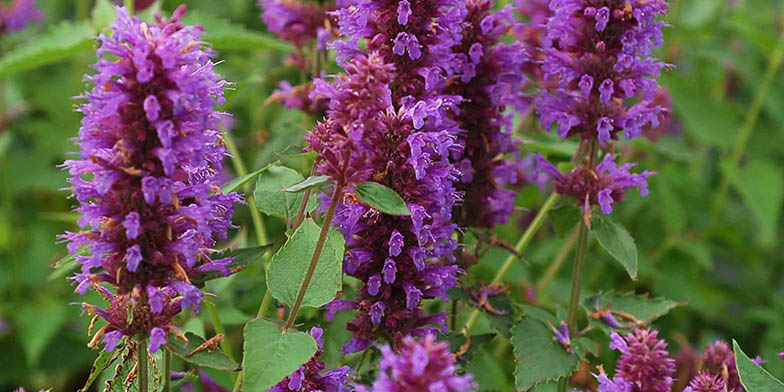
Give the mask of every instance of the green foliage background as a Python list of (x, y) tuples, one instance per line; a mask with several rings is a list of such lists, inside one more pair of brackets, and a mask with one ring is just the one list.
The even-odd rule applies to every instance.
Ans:
[[(660, 57), (675, 65), (660, 81), (671, 92), (680, 132), (655, 143), (636, 139), (623, 154), (660, 173), (650, 181), (651, 197), (632, 195), (614, 214), (636, 240), (639, 253), (638, 282), (630, 281), (625, 271), (591, 240), (585, 294), (611, 288), (666, 297), (684, 304), (654, 323), (670, 341), (673, 353), (686, 340), (699, 349), (712, 339), (736, 339), (750, 356), (758, 354), (770, 361), (766, 366), (778, 378), (784, 377), (784, 361), (776, 360), (775, 353), (784, 349), (784, 244), (781, 233), (784, 184), (784, 74), (780, 70), (765, 80), (769, 59), (783, 39), (784, 3), (766, 0), (674, 0)], [(66, 187), (66, 174), (56, 167), (77, 149), (68, 140), (76, 136), (81, 115), (74, 112), (75, 98), (87, 87), (81, 79), (96, 56), (79, 38), (106, 23), (107, 14), (90, 15), (94, 0), (38, 0), (47, 17), (43, 25), (0, 37), (0, 50), (4, 56), (31, 43), (64, 20), (78, 24), (69, 30), (77, 44), (57, 53), (48, 46), (39, 59), (59, 61), (17, 73), (12, 66), (0, 73), (0, 96), (4, 110), (20, 112), (0, 132), (0, 391), (19, 386), (74, 391), (85, 379), (96, 353), (86, 348), (88, 318), (80, 316), (80, 301), (99, 303), (99, 299), (76, 295), (62, 276), (51, 276), (53, 263), (66, 254), (64, 245), (55, 243), (55, 235), (76, 228)], [(235, 114), (234, 136), (249, 170), (261, 168), (302, 143), (302, 137), (314, 119), (265, 101), (282, 78), (298, 84), (302, 76), (285, 65), (286, 47), (265, 36), (254, 0), (191, 0), (189, 22), (203, 22), (225, 62), (217, 70), (235, 84), (225, 110)], [(530, 287), (540, 287), (536, 300), (545, 307), (569, 301), (569, 263), (549, 283), (541, 280), (564, 241), (552, 228), (541, 230), (521, 261), (505, 277), (514, 299), (521, 301)], [(257, 264), (238, 275), (211, 282), (221, 318), (229, 329), (228, 340), (238, 353), (242, 345), (242, 325), (253, 317), (264, 293), (264, 275)], [(511, 390), (512, 350), (499, 339), (476, 354), (471, 367), (484, 389)], [(545, 199), (534, 186), (519, 192), (517, 213), (497, 234), (513, 244), (522, 232), (521, 221)], [(340, 364), (339, 345), (346, 340), (346, 314), (327, 326), (326, 358), (329, 366)], [(470, 280), (489, 282), (508, 253), (494, 248), (472, 270)], [(249, 246), (256, 245), (247, 208), (239, 207), (236, 212), (234, 241)], [(186, 330), (203, 333), (213, 330), (207, 312), (183, 320)], [(270, 242), (282, 243), (286, 229), (279, 219), (264, 216)], [(525, 135), (540, 141), (549, 149), (569, 148), (548, 134)], [(285, 159), (288, 165), (306, 173), (308, 163), (303, 159)], [(759, 118), (751, 122), (759, 90), (767, 88), (767, 94), (759, 98)], [(725, 177), (729, 185), (724, 203), (716, 200)], [(488, 320), (481, 319), (474, 332), (490, 332)], [(162, 8), (169, 13), (179, 2), (167, 0)], [(731, 163), (734, 150), (741, 152), (738, 166)], [(741, 138), (744, 127), (751, 133), (747, 143)], [(470, 313), (464, 309), (458, 323)], [(600, 356), (607, 357), (607, 350), (601, 347)]]

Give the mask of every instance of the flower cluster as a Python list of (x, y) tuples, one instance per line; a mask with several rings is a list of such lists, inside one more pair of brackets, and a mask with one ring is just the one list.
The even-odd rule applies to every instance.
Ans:
[(326, 391), (333, 392), (351, 392), (352, 389), (346, 385), (350, 368), (346, 366), (323, 373), (325, 366), (324, 362), (319, 360), (323, 348), (324, 342), (322, 338), (323, 330), (317, 327), (312, 327), (309, 333), (316, 341), (318, 346), (318, 350), (310, 360), (289, 376), (268, 390), (268, 392), (297, 392), (301, 391), (306, 392)]
[[(462, 99), (444, 91), (448, 78), (457, 74), (458, 56), (450, 49), (461, 41), (460, 28), (465, 12), (464, 3), (443, 0), (428, 0), (419, 2), (375, 0), (348, 4), (335, 13), (340, 31), (349, 41), (336, 41), (339, 62), (346, 72), (331, 83), (318, 79), (311, 97), (329, 99), (328, 115), (307, 137), (311, 149), (318, 153), (316, 172), (330, 176), (339, 189), (347, 191), (341, 197), (333, 223), (344, 233), (348, 252), (344, 259), (344, 272), (364, 283), (355, 301), (338, 300), (328, 305), (328, 317), (341, 310), (354, 309), (359, 313), (347, 327), (354, 335), (343, 348), (344, 352), (355, 352), (366, 348), (376, 339), (386, 339), (396, 347), (406, 335), (422, 336), (434, 332), (430, 324), (445, 326), (445, 314), (427, 316), (420, 308), (422, 300), (436, 298), (448, 299), (446, 291), (455, 285), (458, 267), (452, 263), (457, 245), (451, 236), (456, 227), (451, 219), (452, 210), (462, 195), (454, 188), (460, 173), (449, 160), (463, 151), (457, 136), (462, 132), (452, 117)], [(391, 216), (363, 205), (353, 194), (355, 184), (372, 180), (395, 190), (407, 204), (411, 216)], [(358, 49), (359, 40), (365, 40), (366, 52)]]
[(558, 134), (563, 137), (577, 135), (586, 140), (598, 140), (605, 143), (617, 138), (617, 133), (622, 129), (627, 138), (639, 136), (646, 124), (657, 126), (665, 110), (652, 102), (658, 86), (656, 80), (664, 64), (650, 57), (653, 46), (661, 44), (663, 22), (655, 20), (666, 13), (668, 5), (665, 0), (554, 0), (549, 3), (553, 14), (547, 24), (547, 37), (553, 45), (545, 50), (543, 68), (545, 79), (559, 81), (559, 87), (553, 92), (542, 90), (536, 103), (542, 125), (546, 129), (557, 122)]
[(572, 196), (582, 204), (586, 221), (590, 222), (590, 209), (591, 205), (599, 204), (604, 214), (610, 214), (613, 210), (612, 206), (624, 199), (626, 190), (630, 188), (638, 188), (642, 196), (648, 196), (647, 179), (655, 173), (647, 171), (637, 174), (632, 174), (630, 170), (635, 164), (628, 163), (618, 167), (613, 160), (612, 155), (608, 153), (602, 161), (593, 169), (582, 167), (578, 167), (566, 173), (562, 173), (553, 165), (540, 155), (536, 155), (537, 163), (537, 170), (546, 173), (552, 178), (555, 191), (560, 194)]
[(727, 343), (718, 339), (717, 341), (707, 346), (701, 358), (702, 366), (702, 370), (707, 373), (721, 377), (726, 374), (726, 386), (728, 392), (743, 392), (744, 389), (741, 383), (737, 368), (733, 351)]
[(0, 4), (0, 33), (6, 33), (18, 31), (23, 29), (31, 23), (41, 21), (44, 17), (43, 13), (39, 10), (36, 4), (36, 0), (15, 0), (9, 3)]
[[(180, 6), (168, 21), (157, 16), (157, 23), (150, 25), (120, 9), (110, 35), (101, 34), (95, 75), (85, 78), (95, 86), (85, 97), (88, 101), (79, 109), (84, 115), (79, 133), (80, 159), (66, 161), (63, 166), (69, 170), (71, 189), (80, 204), (76, 209), (82, 231), (65, 233), (62, 237), (82, 270), (70, 279), (77, 284), (76, 290), (83, 294), (91, 286), (110, 302), (106, 309), (84, 304), (88, 312), (102, 317), (109, 323), (94, 336), (92, 346), (102, 341), (110, 352), (122, 336), (147, 335), (150, 339), (150, 350), (154, 352), (165, 342), (168, 333), (179, 333), (171, 324), (172, 318), (184, 308), (198, 309), (204, 293), (190, 282), (209, 271), (218, 271), (228, 276), (230, 259), (211, 259), (216, 239), (224, 239), (230, 226), (234, 203), (242, 201), (238, 194), (223, 194), (215, 183), (226, 152), (219, 134), (219, 125), (229, 116), (213, 111), (213, 105), (224, 103), (223, 90), (225, 84), (214, 71), (210, 51), (202, 49), (201, 27), (182, 25), (179, 20), (186, 10)], [(110, 292), (103, 284), (115, 287)]]
[[(453, 357), (446, 342), (437, 342), (431, 334), (418, 340), (411, 337), (404, 338), (400, 349), (397, 353), (389, 346), (381, 347), (383, 357), (379, 362), (379, 374), (372, 386), (371, 392), (409, 392), (428, 391), (461, 392), (468, 391), (475, 387), (472, 375), (457, 375)], [(367, 388), (360, 386), (358, 392), (368, 392)]]
[(610, 348), (618, 350), (621, 354), (616, 365), (615, 375), (611, 380), (602, 370), (597, 377), (600, 392), (670, 392), (672, 386), (675, 369), (675, 361), (668, 357), (667, 344), (664, 340), (658, 338), (658, 331), (647, 329), (636, 329), (624, 338), (614, 332), (612, 334)]
[(468, 0), (466, 4), (467, 10), (461, 42), (453, 48), (460, 62), (459, 80), (452, 81), (447, 91), (463, 98), (456, 119), (465, 132), (460, 135), (461, 142), (465, 144), (464, 153), (455, 163), (463, 175), (457, 189), (464, 192), (464, 200), (455, 213), (455, 221), (462, 226), (491, 228), (506, 221), (513, 208), (515, 193), (503, 186), (518, 183), (518, 169), (513, 161), (503, 159), (502, 155), (517, 151), (517, 144), (510, 136), (512, 130), (511, 117), (503, 114), (506, 107), (511, 106), (521, 113), (529, 106), (522, 92), (525, 81), (524, 67), (528, 62), (528, 55), (521, 43), (503, 44), (499, 39), (516, 23), (510, 6), (493, 13), (493, 0)]
[(517, 23), (513, 29), (516, 37), (525, 47), (528, 52), (531, 59), (525, 62), (524, 71), (531, 81), (535, 81), (541, 87), (545, 87), (543, 72), (539, 65), (544, 59), (544, 51), (541, 49), (551, 47), (547, 37), (546, 24), (551, 14), (549, 7), (549, 0), (515, 0), (515, 7), (518, 14), (527, 17), (527, 23)]
[(331, 24), (327, 14), (334, 6), (334, 2), (327, 2), (323, 4), (314, 2), (308, 3), (298, 0), (259, 0), (258, 5), (262, 10), (262, 19), (270, 32), (300, 48), (313, 39), (317, 39), (318, 50), (326, 50), (327, 44), (332, 37), (330, 29)]
[(709, 373), (700, 373), (694, 378), (684, 390), (684, 392), (720, 392), (727, 391), (725, 381), (720, 376), (716, 376)]

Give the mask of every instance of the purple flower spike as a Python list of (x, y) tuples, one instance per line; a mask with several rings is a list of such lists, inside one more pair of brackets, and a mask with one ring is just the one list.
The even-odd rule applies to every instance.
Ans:
[(455, 374), (456, 368), (453, 355), (449, 350), (449, 345), (445, 342), (437, 342), (431, 334), (417, 340), (409, 336), (403, 339), (401, 348), (396, 352), (389, 346), (381, 347), (383, 357), (379, 362), (379, 375), (369, 390), (361, 386), (357, 391), (388, 392), (419, 391), (466, 392), (475, 387), (472, 375), (468, 374), (460, 376)]
[(316, 340), (318, 347), (317, 351), (311, 359), (290, 375), (271, 388), (266, 392), (314, 392), (318, 391), (333, 392), (350, 392), (353, 390), (347, 385), (350, 368), (346, 366), (331, 371), (323, 372), (326, 364), (318, 358), (323, 354), (323, 348), (324, 342), (322, 338), (323, 330), (317, 327), (313, 327), (308, 333)]
[(612, 340), (610, 348), (619, 351), (621, 355), (616, 365), (616, 374), (614, 380), (621, 379), (633, 385), (629, 392), (670, 392), (672, 386), (675, 369), (675, 361), (668, 356), (667, 345), (665, 341), (657, 337), (659, 331), (647, 329), (636, 329), (624, 338), (614, 332), (610, 335)]
[(301, 48), (309, 41), (317, 38), (321, 41), (327, 41), (332, 34), (326, 29), (328, 17), (327, 13), (334, 8), (334, 2), (328, 2), (323, 6), (316, 3), (296, 0), (259, 0), (258, 5), (262, 10), (262, 19), (270, 32), (276, 35), (281, 39), (292, 43)]
[(35, 0), (13, 0), (8, 3), (0, 4), (0, 33), (8, 33), (18, 31), (23, 29), (32, 23), (39, 22), (45, 17), (38, 7)]
[[(664, 23), (656, 20), (667, 12), (668, 4), (666, 0), (611, 0), (598, 2), (593, 0), (552, 0), (549, 5), (553, 15), (546, 22), (546, 38), (541, 50), (543, 78), (547, 88), (542, 89), (536, 101), (541, 124), (548, 131), (554, 123), (558, 125), (558, 134), (565, 138), (576, 134), (587, 141), (597, 139), (603, 142), (616, 139), (622, 129), (627, 138), (639, 136), (647, 125), (655, 127), (666, 117), (668, 110), (653, 99), (658, 86), (656, 80), (665, 64), (650, 57), (652, 48), (661, 44)], [(599, 87), (591, 91), (589, 80)]]
[[(218, 239), (224, 239), (231, 222), (233, 204), (242, 200), (236, 193), (222, 194), (217, 177), (226, 153), (218, 129), (228, 115), (214, 111), (213, 106), (224, 103), (223, 90), (226, 84), (213, 70), (212, 52), (201, 45), (201, 27), (183, 25), (179, 20), (186, 10), (180, 6), (169, 21), (158, 17), (156, 24), (148, 24), (120, 7), (111, 36), (101, 34), (95, 75), (86, 77), (95, 87), (83, 96), (87, 101), (79, 110), (84, 116), (78, 139), (81, 152), (78, 160), (66, 161), (63, 166), (69, 171), (71, 188), (78, 202), (81, 231), (63, 235), (71, 255), (85, 249), (89, 255), (75, 258), (82, 270), (70, 279), (78, 284), (77, 291), (83, 293), (91, 286), (108, 300), (109, 305), (105, 310), (89, 305), (84, 306), (89, 313), (103, 317), (109, 324), (95, 337), (104, 336), (107, 350), (111, 350), (121, 336), (150, 335), (150, 350), (155, 351), (166, 342), (166, 333), (175, 331), (171, 321), (184, 306), (197, 308), (204, 294), (189, 282), (196, 274), (213, 265), (211, 255)], [(100, 284), (115, 286), (111, 291)]]
[(705, 371), (714, 375), (723, 375), (725, 371), (728, 377), (726, 381), (728, 391), (733, 392), (743, 392), (744, 390), (738, 373), (734, 355), (729, 345), (725, 341), (718, 340), (707, 346), (701, 358), (703, 365)]
[(684, 390), (683, 392), (722, 392), (727, 391), (725, 382), (721, 376), (715, 375), (708, 373), (700, 373), (694, 378)]

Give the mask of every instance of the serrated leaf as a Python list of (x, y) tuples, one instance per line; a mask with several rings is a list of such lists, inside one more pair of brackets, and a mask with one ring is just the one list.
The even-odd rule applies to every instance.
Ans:
[[(267, 275), (267, 285), (274, 298), (290, 306), (294, 303), (307, 271), (321, 231), (320, 227), (310, 219), (306, 219), (286, 243), (271, 259)], [(342, 264), (344, 249), (344, 237), (336, 230), (330, 229), (315, 271), (303, 299), (302, 306), (320, 307), (333, 300), (342, 286)]]
[(727, 165), (722, 165), (722, 169), (729, 178), (731, 183), (742, 196), (752, 213), (761, 230), (760, 242), (767, 246), (774, 245), (777, 237), (777, 228), (784, 198), (784, 180), (779, 166), (763, 161), (753, 161), (738, 170), (733, 170)]
[(266, 390), (291, 374), (314, 355), (317, 349), (317, 345), (314, 339), (308, 334), (297, 331), (282, 331), (275, 323), (262, 319), (255, 319), (246, 324), (244, 332), (243, 383), (246, 391), (262, 391)]
[(104, 350), (100, 350), (99, 354), (92, 366), (90, 373), (81, 390), (83, 392), (87, 392), (90, 387), (101, 374), (105, 370), (115, 362), (120, 356), (124, 348), (122, 340), (115, 348), (111, 353)]
[[(596, 312), (597, 305), (600, 310), (609, 310), (615, 312), (615, 319), (622, 324), (628, 325), (631, 328), (635, 326), (634, 320), (625, 319), (621, 314), (631, 315), (637, 320), (649, 325), (655, 320), (664, 315), (679, 305), (677, 302), (661, 297), (653, 298), (643, 295), (637, 295), (633, 293), (627, 293), (621, 294), (613, 292), (608, 292), (592, 296), (586, 299), (583, 305), (589, 313)], [(600, 320), (589, 319), (589, 322), (592, 327), (597, 327), (604, 330), (608, 333), (611, 331), (609, 326)]]
[(576, 224), (580, 221), (582, 214), (578, 208), (571, 204), (564, 204), (551, 210), (549, 213), (550, 222), (555, 230), (557, 235), (562, 237), (568, 235)]
[(326, 183), (330, 179), (329, 176), (323, 175), (317, 176), (311, 176), (302, 181), (291, 186), (283, 190), (285, 192), (296, 193), (310, 188), (316, 186)]
[(187, 332), (185, 337), (189, 340), (187, 344), (179, 339), (171, 339), (167, 345), (173, 354), (185, 361), (200, 367), (207, 367), (220, 370), (229, 371), (236, 371), (241, 370), (239, 366), (234, 360), (230, 358), (218, 347), (211, 349), (206, 349), (193, 353), (195, 349), (205, 343), (205, 339), (191, 332)]
[[(303, 195), (294, 193), (282, 192), (282, 190), (291, 186), (305, 179), (300, 173), (294, 170), (283, 166), (275, 165), (270, 165), (262, 172), (257, 181), (254, 193), (257, 208), (262, 212), (266, 214), (278, 217), (287, 221), (295, 217), (298, 211)], [(317, 202), (315, 197), (308, 200), (307, 210), (314, 208)]]
[(625, 228), (619, 224), (614, 222), (608, 218), (600, 218), (591, 231), (596, 237), (600, 245), (615, 259), (625, 268), (632, 280), (637, 280), (638, 255), (636, 245), (634, 240)]
[(408, 216), (411, 214), (405, 202), (394, 190), (376, 182), (365, 182), (356, 186), (355, 191), (357, 197), (365, 204), (386, 214), (391, 215)]
[(736, 341), (733, 338), (733, 348), (737, 368), (742, 384), (746, 391), (761, 392), (780, 392), (784, 391), (784, 383), (774, 377), (762, 367), (755, 364), (742, 350)]
[(519, 323), (513, 328), (511, 342), (514, 348), (516, 362), (515, 371), (515, 382), (517, 387), (522, 390), (527, 390), (537, 385), (567, 377), (576, 370), (578, 363), (578, 357), (569, 353), (554, 338), (552, 332), (546, 324), (534, 317), (523, 317)]
[[(271, 250), (272, 245), (266, 245), (257, 247), (238, 249), (224, 252), (220, 254), (212, 255), (212, 259), (218, 259), (230, 257), (233, 258), (228, 267), (231, 272), (235, 273), (243, 270), (251, 263), (260, 259), (267, 251)], [(193, 284), (201, 287), (205, 281), (225, 277), (220, 271), (210, 270), (196, 274), (191, 280)]]
[(255, 171), (239, 177), (231, 181), (222, 188), (222, 193), (228, 193), (236, 191), (248, 182), (252, 180), (262, 173), (268, 167), (264, 167)]
[(289, 53), (292, 49), (290, 45), (267, 34), (256, 31), (250, 30), (240, 25), (234, 24), (226, 20), (194, 10), (189, 12), (183, 19), (184, 23), (189, 24), (201, 24), (204, 28), (205, 32), (202, 38), (205, 41), (210, 43), (213, 48), (220, 50), (249, 50), (268, 49), (277, 51), (283, 53)]
[(92, 50), (95, 31), (93, 27), (86, 23), (76, 23), (64, 22), (52, 28), (46, 33), (36, 37), (26, 44), (13, 49), (0, 59), (0, 79), (13, 74), (49, 64)]

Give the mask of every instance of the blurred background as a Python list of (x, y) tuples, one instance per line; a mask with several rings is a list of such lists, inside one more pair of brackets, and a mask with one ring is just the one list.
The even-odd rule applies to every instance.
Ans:
[[(779, 69), (784, 52), (784, 2), (771, 0), (675, 0), (666, 21), (670, 24), (658, 56), (676, 67), (662, 75), (661, 84), (668, 90), (673, 106), (673, 119), (651, 137), (624, 144), (623, 156), (659, 173), (650, 180), (650, 197), (633, 194), (614, 213), (635, 238), (640, 254), (639, 281), (631, 282), (623, 270), (592, 244), (585, 292), (613, 289), (667, 297), (683, 304), (655, 323), (671, 344), (671, 354), (692, 346), (697, 351), (714, 339), (736, 339), (748, 354), (761, 355), (772, 374), (784, 378), (784, 363), (775, 354), (784, 350), (784, 241), (781, 234), (784, 187), (784, 73)], [(95, 58), (92, 42), (71, 45), (56, 60), (42, 56), (41, 65), (20, 67), (7, 58), (23, 49), (33, 51), (47, 32), (62, 31), (61, 41), (97, 31), (112, 19), (111, 8), (96, 6), (96, 0), (37, 0), (45, 19), (22, 31), (0, 35), (0, 287), (0, 392), (23, 386), (32, 389), (75, 390), (82, 385), (97, 354), (86, 347), (88, 317), (80, 317), (80, 302), (100, 303), (100, 299), (79, 297), (65, 278), (67, 270), (52, 267), (67, 254), (64, 245), (56, 242), (56, 235), (77, 227), (66, 185), (66, 173), (57, 168), (77, 147), (69, 140), (77, 135), (81, 115), (73, 111), (78, 97), (87, 87), (82, 78)], [(315, 119), (266, 100), (282, 79), (297, 85), (303, 76), (285, 63), (289, 53), (285, 45), (263, 39), (264, 28), (254, 0), (168, 0), (158, 5), (166, 15), (182, 2), (190, 9), (187, 22), (202, 22), (223, 62), (217, 70), (235, 84), (224, 110), (235, 114), (233, 134), (247, 168), (252, 171), (280, 158), (305, 172), (308, 162), (282, 156), (295, 151)], [(505, 278), (516, 300), (547, 304), (568, 302), (570, 267), (547, 272), (563, 243), (568, 239), (542, 229), (520, 263)], [(241, 326), (254, 315), (264, 292), (264, 276), (257, 265), (242, 273), (215, 281), (211, 288), (236, 353), (241, 347)], [(472, 368), (484, 389), (511, 390), (510, 364), (495, 360), (511, 349), (500, 346), (482, 351)], [(517, 213), (497, 232), (504, 240), (514, 243), (545, 196), (536, 185), (520, 188)], [(523, 137), (537, 142), (522, 148), (567, 154), (573, 146), (531, 127)], [(326, 360), (330, 368), (339, 362), (338, 343), (345, 340), (346, 313), (328, 326)], [(472, 280), (488, 282), (507, 255), (503, 250), (492, 250), (472, 269)], [(254, 244), (248, 209), (238, 206), (232, 242)], [(204, 332), (212, 327), (204, 313), (181, 320), (185, 329)], [(270, 241), (281, 242), (285, 228), (278, 220), (264, 217)]]

